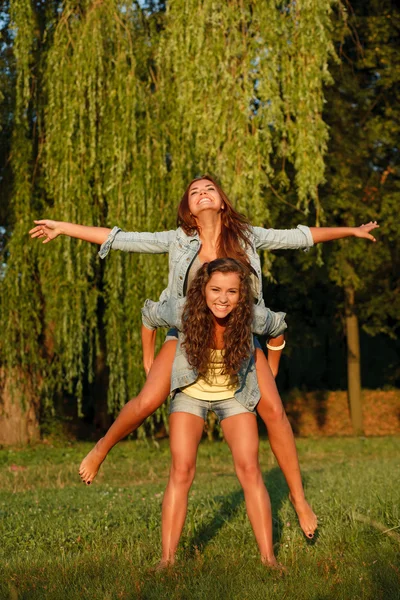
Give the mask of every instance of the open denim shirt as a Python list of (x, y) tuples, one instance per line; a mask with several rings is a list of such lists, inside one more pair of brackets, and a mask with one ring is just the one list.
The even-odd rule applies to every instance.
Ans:
[[(171, 297), (165, 302), (154, 302), (147, 299), (142, 312), (144, 325), (150, 328), (175, 326), (178, 330), (178, 342), (172, 369), (170, 393), (174, 395), (179, 389), (195, 382), (198, 376), (197, 372), (189, 363), (185, 352), (182, 346), (183, 337), (180, 331), (182, 323), (182, 315), (185, 299), (176, 299)], [(243, 362), (238, 373), (238, 387), (234, 394), (235, 398), (248, 409), (253, 410), (260, 398), (260, 393), (257, 378), (254, 356), (254, 342), (252, 337), (250, 356)], [(287, 327), (285, 320), (285, 312), (275, 312), (255, 304), (253, 310), (253, 316), (252, 331), (257, 334), (276, 337), (284, 332)]]
[[(197, 231), (192, 235), (188, 235), (180, 228), (168, 231), (151, 233), (147, 232), (123, 232), (119, 227), (114, 227), (100, 249), (99, 256), (105, 258), (111, 248), (128, 252), (151, 253), (169, 253), (169, 272), (168, 285), (158, 300), (163, 301), (170, 296), (180, 299), (185, 296), (186, 278), (189, 267), (200, 249), (201, 244)], [(268, 229), (250, 226), (249, 243), (246, 252), (251, 265), (257, 276), (258, 284), (256, 304), (264, 306), (261, 283), (262, 279), (260, 258), (256, 250), (295, 249), (301, 248), (307, 250), (314, 244), (310, 229), (306, 226), (298, 225), (296, 229), (282, 230)]]
[[(119, 227), (114, 227), (100, 249), (99, 256), (104, 259), (111, 248), (129, 252), (152, 253), (169, 253), (169, 271), (168, 286), (162, 293), (158, 301), (167, 308), (169, 299), (182, 299), (185, 295), (187, 273), (193, 260), (199, 252), (201, 244), (198, 234), (188, 235), (180, 228), (162, 232), (123, 232)], [(306, 226), (298, 225), (296, 229), (284, 230), (267, 229), (250, 226), (249, 244), (246, 249), (247, 256), (259, 282), (254, 313), (256, 320), (263, 311), (267, 311), (262, 295), (261, 280), (262, 280), (260, 259), (257, 250), (292, 249), (309, 249), (314, 244), (310, 229)], [(242, 366), (238, 374), (238, 388), (235, 394), (236, 399), (251, 410), (255, 407), (260, 398), (254, 359), (254, 344), (252, 339), (252, 352), (248, 360)], [(179, 336), (171, 380), (171, 392), (192, 383), (196, 380), (197, 374), (188, 363), (186, 356), (181, 347), (181, 340)], [(142, 312), (145, 323), (151, 330), (152, 317), (149, 312), (149, 304), (146, 304)], [(172, 316), (168, 326), (173, 325)]]

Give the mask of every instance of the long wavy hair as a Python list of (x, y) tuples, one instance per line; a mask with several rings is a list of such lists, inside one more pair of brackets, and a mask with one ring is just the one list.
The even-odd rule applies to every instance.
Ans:
[(210, 181), (215, 187), (219, 193), (223, 201), (225, 207), (221, 214), (221, 232), (218, 247), (218, 257), (232, 257), (249, 266), (249, 261), (245, 249), (250, 244), (249, 239), (249, 223), (246, 217), (234, 209), (232, 204), (226, 194), (212, 177), (208, 175), (203, 175), (192, 180), (187, 187), (180, 202), (178, 209), (177, 226), (182, 228), (187, 235), (193, 235), (195, 231), (199, 232), (198, 225), (194, 216), (190, 214), (189, 203), (189, 191), (192, 184), (203, 179)]
[(220, 258), (208, 263), (204, 263), (197, 273), (188, 291), (182, 318), (182, 331), (184, 335), (183, 345), (190, 365), (196, 369), (199, 375), (206, 376), (210, 359), (210, 350), (215, 347), (215, 326), (214, 317), (206, 302), (205, 288), (214, 273), (237, 273), (240, 281), (239, 296), (238, 304), (227, 317), (227, 322), (223, 337), (224, 341), (223, 362), (222, 372), (231, 375), (237, 374), (244, 360), (249, 358), (251, 351), (251, 330), (253, 299), (248, 268), (240, 262), (231, 258)]

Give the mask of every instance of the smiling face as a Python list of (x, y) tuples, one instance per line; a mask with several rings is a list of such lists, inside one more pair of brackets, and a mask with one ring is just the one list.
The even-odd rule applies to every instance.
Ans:
[(229, 315), (236, 307), (238, 303), (240, 294), (240, 279), (238, 273), (232, 272), (223, 272), (215, 271), (205, 286), (205, 298), (207, 306), (217, 319), (223, 319)]
[(215, 185), (207, 179), (200, 179), (193, 182), (189, 188), (188, 201), (190, 213), (196, 218), (203, 210), (213, 210), (218, 212), (224, 209), (224, 203)]

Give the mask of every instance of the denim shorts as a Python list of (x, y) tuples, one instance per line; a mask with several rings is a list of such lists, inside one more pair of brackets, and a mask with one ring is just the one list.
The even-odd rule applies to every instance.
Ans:
[(178, 329), (174, 327), (169, 329), (166, 335), (166, 337), (164, 341), (165, 342), (173, 340), (174, 341), (178, 341)]
[(255, 410), (248, 409), (237, 400), (234, 397), (222, 400), (213, 401), (209, 401), (193, 398), (187, 395), (183, 391), (178, 391), (170, 403), (170, 414), (176, 412), (183, 412), (195, 415), (200, 417), (205, 421), (209, 410), (214, 412), (219, 420), (220, 421), (233, 416), (241, 414), (256, 414)]

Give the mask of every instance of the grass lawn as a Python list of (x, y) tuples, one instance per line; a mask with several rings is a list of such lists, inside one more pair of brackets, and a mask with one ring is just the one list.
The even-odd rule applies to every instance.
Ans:
[(77, 474), (79, 461), (92, 445), (80, 443), (58, 447), (40, 445), (27, 449), (0, 449), (0, 599), (73, 599), (108, 600), (121, 598), (168, 599), (312, 600), (400, 599), (400, 437), (359, 439), (347, 438), (301, 439), (297, 441), (307, 495), (319, 517), (320, 525), (317, 538), (310, 542), (302, 535), (287, 497), (287, 487), (265, 440), (261, 442), (260, 457), (266, 484), (273, 504), (274, 538), (278, 560), (288, 568), (285, 574), (269, 571), (260, 562), (256, 545), (245, 511), (243, 496), (233, 470), (230, 454), (225, 442), (201, 443), (197, 474), (191, 493), (189, 511), (176, 567), (158, 574), (152, 571), (160, 556), (160, 516), (162, 496), (167, 478), (169, 462), (168, 441), (163, 441), (159, 447), (141, 442), (124, 442), (114, 449), (91, 488), (81, 484)]

